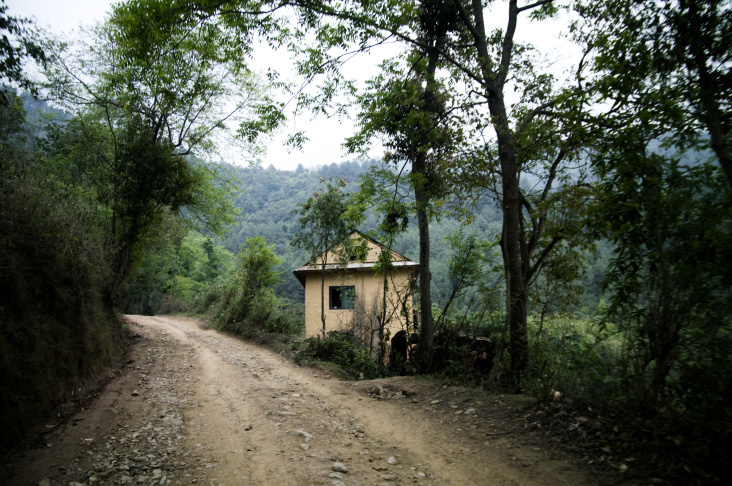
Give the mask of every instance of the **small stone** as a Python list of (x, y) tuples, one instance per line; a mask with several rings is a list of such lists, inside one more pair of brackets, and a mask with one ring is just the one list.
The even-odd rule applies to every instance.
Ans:
[(145, 456), (136, 456), (138, 457), (134, 457), (133, 460), (135, 462), (143, 463), (148, 461), (148, 458)]
[(336, 479), (343, 479), (343, 474), (339, 472), (332, 472), (330, 473), (329, 473), (328, 477)]
[(395, 457), (393, 456), (389, 456), (391, 457), (387, 458), (386, 462), (391, 465), (397, 464), (397, 461)]
[(435, 405), (440, 403), (443, 401), (439, 400), (433, 400), (429, 403), (432, 405)]
[(418, 472), (414, 475), (414, 479), (420, 479), (425, 477), (426, 475), (426, 474), (422, 472)]
[(335, 462), (332, 466), (332, 470), (338, 472), (342, 473), (346, 473), (349, 471), (348, 470), (344, 463), (340, 462)]
[(134, 397), (135, 397), (139, 396), (139, 392), (136, 390), (134, 390), (131, 395)]
[(154, 469), (152, 473), (154, 477), (158, 477), (162, 476), (162, 470), (160, 469)]
[(305, 441), (308, 442), (312, 440), (313, 436), (305, 431), (301, 429), (299, 429), (294, 431), (294, 435), (304, 437)]
[(465, 410), (464, 414), (467, 415), (475, 414), (476, 412), (477, 411), (473, 408), (467, 408), (469, 409)]
[(347, 486), (342, 481), (338, 480), (333, 480), (335, 481), (331, 481), (331, 485), (334, 486)]
[(310, 447), (310, 445), (306, 443), (302, 443), (304, 444), (300, 444), (300, 448), (304, 450), (308, 450)]
[(37, 483), (37, 486), (51, 486), (51, 484), (50, 479), (46, 478), (43, 479)]

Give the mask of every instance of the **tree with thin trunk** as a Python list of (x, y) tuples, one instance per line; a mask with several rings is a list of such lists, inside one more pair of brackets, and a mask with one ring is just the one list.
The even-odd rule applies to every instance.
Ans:
[[(424, 51), (416, 51), (406, 59), (406, 69), (395, 63), (384, 63), (384, 74), (371, 81), (369, 91), (361, 97), (361, 131), (349, 140), (349, 149), (354, 152), (363, 151), (363, 144), (372, 137), (385, 137), (384, 145), (388, 151), (383, 158), (405, 176), (397, 179), (385, 190), (394, 190), (393, 198), (387, 194), (376, 195), (371, 183), (364, 184), (361, 190), (372, 198), (379, 197), (389, 204), (380, 205), (384, 212), (382, 226), (389, 240), (405, 229), (398, 222), (406, 222), (405, 207), (394, 200), (400, 191), (400, 181), (414, 194), (410, 212), (416, 215), (419, 238), (419, 312), (420, 364), (423, 369), (429, 369), (432, 358), (435, 331), (432, 310), (430, 256), (430, 222), (436, 215), (436, 204), (444, 198), (439, 179), (440, 166), (450, 159), (456, 143), (456, 131), (452, 129), (449, 113), (446, 105), (447, 95), (435, 76), (439, 60), (437, 50), (428, 48)], [(431, 45), (440, 43), (439, 34), (432, 34)], [(390, 174), (381, 172), (380, 177), (388, 179)]]
[(334, 265), (349, 261), (349, 228), (344, 215), (348, 209), (348, 197), (344, 190), (348, 182), (341, 178), (320, 180), (324, 187), (319, 191), (315, 193), (304, 203), (298, 206), (294, 213), (299, 216), (298, 220), (300, 230), (293, 239), (293, 244), (302, 249), (308, 254), (310, 265), (320, 265), (321, 275), (321, 317), (323, 338), (326, 334), (325, 295), (325, 275), (328, 264)]

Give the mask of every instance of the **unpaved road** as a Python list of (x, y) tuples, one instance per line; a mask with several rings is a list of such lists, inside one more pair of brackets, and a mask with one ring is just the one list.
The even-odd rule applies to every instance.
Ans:
[[(0, 475), (1, 484), (36, 485), (103, 484), (332, 485), (412, 484), (427, 485), (594, 485), (593, 479), (543, 442), (490, 412), (511, 398), (485, 394), (479, 390), (445, 387), (414, 378), (395, 378), (373, 382), (341, 383), (319, 369), (301, 368), (270, 351), (205, 328), (198, 321), (186, 318), (127, 316), (130, 327), (137, 336), (127, 365), (84, 410), (58, 424), (50, 423), (39, 447), (14, 456)], [(342, 463), (348, 471), (334, 471), (334, 463)]]

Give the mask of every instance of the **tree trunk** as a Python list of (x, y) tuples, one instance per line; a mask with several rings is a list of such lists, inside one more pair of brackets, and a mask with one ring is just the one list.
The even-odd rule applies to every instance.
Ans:
[(420, 284), (419, 288), (420, 310), (420, 360), (424, 369), (430, 369), (434, 342), (434, 326), (432, 313), (431, 290), (429, 220), (427, 209), (429, 202), (429, 195), (425, 187), (425, 156), (421, 154), (414, 159), (413, 173), (417, 175), (415, 186), (415, 199), (419, 236), (419, 278)]
[(324, 291), (325, 275), (325, 271), (326, 261), (324, 260), (321, 266), (321, 311), (322, 333), (322, 337), (325, 338), (326, 336), (326, 320), (324, 310)]
[[(413, 163), (412, 172), (417, 176), (414, 181), (415, 199), (418, 226), (420, 251), (419, 256), (419, 285), (421, 331), (420, 336), (421, 364), (426, 371), (431, 368), (434, 344), (434, 324), (432, 312), (430, 258), (430, 240), (428, 208), (432, 197), (427, 168), (427, 155), (422, 151), (418, 151), (412, 159)], [(432, 101), (437, 97), (435, 75), (440, 55), (439, 47), (444, 42), (445, 32), (441, 32), (427, 49), (428, 65), (425, 77), (425, 89), (423, 95), (428, 111)]]
[(528, 341), (527, 318), (528, 289), (523, 267), (521, 248), (521, 228), (522, 206), (517, 174), (518, 170), (513, 137), (509, 127), (502, 92), (497, 92), (489, 96), (489, 106), (497, 135), (502, 179), (502, 200), (504, 223), (502, 238), (503, 261), (506, 278), (507, 315), (509, 334), (509, 346), (511, 361), (511, 374), (514, 390), (519, 393), (521, 377), (528, 367)]
[(702, 25), (710, 20), (700, 18), (698, 1), (683, 1), (680, 6), (684, 15), (682, 19), (677, 19), (679, 32), (677, 43), (682, 44), (688, 43), (691, 55), (685, 58), (685, 63), (690, 72), (696, 72), (696, 81), (700, 89), (699, 94), (702, 107), (702, 118), (710, 138), (710, 147), (714, 152), (731, 188), (732, 186), (732, 157), (729, 150), (728, 136), (728, 128), (724, 124), (722, 112), (719, 105), (720, 88), (706, 64), (712, 61), (704, 43), (711, 41), (702, 29)]

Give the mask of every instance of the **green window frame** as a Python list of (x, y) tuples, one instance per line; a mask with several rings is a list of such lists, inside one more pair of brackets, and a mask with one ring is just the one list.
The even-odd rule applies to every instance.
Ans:
[(329, 309), (333, 310), (342, 309), (353, 309), (355, 301), (355, 286), (329, 286)]

